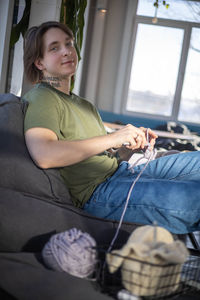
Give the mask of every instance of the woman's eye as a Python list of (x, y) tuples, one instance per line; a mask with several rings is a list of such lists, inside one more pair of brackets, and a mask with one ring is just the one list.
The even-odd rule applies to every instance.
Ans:
[(74, 46), (74, 42), (72, 41), (69, 42), (65, 45), (68, 47), (73, 47)]
[(52, 51), (57, 51), (58, 49), (58, 47), (53, 47), (49, 50)]

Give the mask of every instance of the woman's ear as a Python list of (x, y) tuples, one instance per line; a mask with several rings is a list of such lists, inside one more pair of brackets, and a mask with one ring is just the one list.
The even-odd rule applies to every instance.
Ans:
[(42, 70), (40, 71), (44, 70), (44, 67), (42, 63), (40, 58), (37, 58), (34, 63), (34, 65), (35, 65), (37, 69)]

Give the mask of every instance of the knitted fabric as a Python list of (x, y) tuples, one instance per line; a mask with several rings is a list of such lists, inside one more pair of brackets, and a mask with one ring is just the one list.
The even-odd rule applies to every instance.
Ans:
[(164, 228), (147, 225), (138, 228), (133, 232), (125, 245), (121, 249), (113, 251), (107, 254), (106, 258), (110, 272), (113, 273), (121, 266), (122, 278), (122, 283), (126, 289), (135, 295), (140, 296), (154, 296), (164, 293), (170, 294), (179, 287), (180, 275), (181, 268), (186, 259), (189, 254), (184, 244), (180, 241), (174, 241), (172, 235)]

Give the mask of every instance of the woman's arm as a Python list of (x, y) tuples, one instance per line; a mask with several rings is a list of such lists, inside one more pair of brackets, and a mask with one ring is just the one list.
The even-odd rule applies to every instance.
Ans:
[(117, 130), (123, 128), (125, 125), (113, 123), (107, 122), (103, 122), (104, 126), (109, 127), (111, 129)]
[(54, 132), (48, 129), (44, 128), (32, 128), (26, 131), (25, 136), (27, 146), (30, 154), (33, 159), (38, 166), (45, 169), (47, 168), (62, 167), (74, 164), (84, 160), (90, 157), (98, 154), (108, 149), (113, 148), (117, 148), (121, 147), (125, 143), (127, 143), (127, 148), (132, 150), (140, 148), (144, 148), (146, 143), (147, 143), (144, 131), (129, 124), (122, 128), (110, 134), (91, 138), (82, 140), (68, 141), (63, 141), (59, 140)]

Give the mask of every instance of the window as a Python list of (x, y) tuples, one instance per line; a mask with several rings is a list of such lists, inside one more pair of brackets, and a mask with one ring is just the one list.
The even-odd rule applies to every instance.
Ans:
[(183, 30), (169, 27), (148, 25), (139, 23), (137, 30), (137, 36), (135, 46), (134, 56), (128, 94), (127, 109), (139, 112), (145, 111), (146, 113), (155, 114), (162, 114), (166, 116), (170, 116), (172, 112), (173, 102), (176, 86), (177, 77), (180, 60), (181, 51), (183, 39)]
[(139, 0), (138, 4), (133, 41), (132, 56), (127, 98), (126, 99), (125, 112), (131, 114), (137, 114), (155, 117), (161, 117), (165, 119), (185, 121), (193, 123), (200, 123), (200, 22), (200, 3), (197, 1), (186, 1), (182, 0), (172, 1), (165, 1), (171, 5), (168, 10), (161, 4), (157, 12), (158, 22), (153, 25), (152, 20), (155, 14), (155, 8), (152, 0)]
[(200, 28), (193, 28), (192, 31), (189, 50), (185, 75), (182, 93), (181, 98), (181, 103), (179, 113), (179, 119), (182, 121), (191, 121), (191, 116), (193, 122), (200, 122), (200, 83), (199, 85), (200, 77)]
[[(10, 49), (9, 60), (8, 74), (6, 92), (9, 92), (19, 96), (21, 95), (21, 91), (23, 78), (23, 38), (21, 34), (18, 40), (12, 49)], [(24, 11), (25, 5), (25, 0), (14, 0), (14, 4), (13, 25), (16, 25), (21, 19)]]
[[(200, 4), (198, 2), (200, 1), (190, 0), (166, 0), (166, 3), (168, 3), (170, 8), (166, 9), (162, 4), (160, 5), (158, 10), (157, 13), (158, 18), (159, 18), (182, 21), (194, 22), (198, 22), (200, 21), (199, 12), (200, 7), (199, 9)], [(139, 0), (138, 3), (137, 15), (152, 17), (155, 13), (155, 7), (153, 6), (154, 0)], [(160, 4), (163, 1), (161, 0), (160, 0)]]

